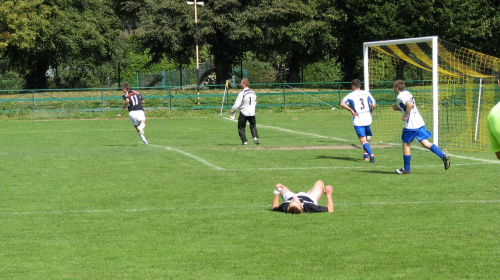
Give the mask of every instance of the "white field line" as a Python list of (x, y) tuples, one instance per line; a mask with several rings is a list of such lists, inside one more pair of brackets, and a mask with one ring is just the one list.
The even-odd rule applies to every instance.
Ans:
[(153, 145), (151, 144), (147, 146), (149, 146), (165, 149), (170, 151), (174, 151), (181, 154), (196, 160), (197, 161), (211, 168), (218, 170), (227, 170), (223, 168), (213, 164), (199, 157), (186, 152), (181, 150), (166, 146)]
[[(332, 139), (345, 142), (351, 142), (351, 140), (344, 139), (335, 137), (331, 137), (310, 133), (301, 132), (272, 126), (260, 125), (258, 125), (258, 127), (262, 127), (267, 128), (274, 129), (294, 134), (298, 134), (315, 137), (318, 138), (328, 139)], [(454, 158), (458, 158), (470, 160), (474, 161), (478, 161), (488, 163), (500, 164), (500, 160), (493, 160), (461, 156), (452, 154), (448, 154)], [(424, 148), (419, 145), (413, 145), (412, 148), (415, 148), (424, 151), (428, 151), (430, 150)], [(401, 146), (401, 144), (389, 143), (384, 143), (388, 145)], [(231, 121), (236, 122), (236, 120), (231, 120), (230, 118), (224, 117), (224, 119)], [(454, 164), (454, 166), (458, 165), (459, 164)]]
[[(257, 170), (301, 170), (324, 169), (352, 169), (357, 167), (337, 167), (333, 166), (327, 167), (287, 167), (265, 168), (237, 169), (227, 169), (216, 165), (211, 163), (204, 159), (181, 150), (170, 147), (150, 144), (149, 146), (165, 149), (170, 151), (174, 151), (191, 158), (209, 167), (219, 171), (234, 171)], [(327, 136), (310, 133), (302, 132), (271, 126), (259, 125), (259, 127), (269, 128), (286, 132), (294, 134), (299, 134), (313, 137), (318, 138), (328, 139), (332, 139), (340, 141), (349, 142), (350, 140)], [(450, 154), (454, 158), (459, 158), (482, 162), (485, 163), (491, 163), (500, 164), (500, 161), (498, 161), (468, 157), (459, 156)], [(469, 165), (471, 164), (453, 164), (453, 166)], [(377, 168), (390, 168), (386, 166), (379, 166), (378, 164)], [(232, 120), (226, 117), (222, 118), (231, 121), (236, 122), (236, 120)], [(428, 150), (421, 147), (416, 147), (421, 150), (428, 151)], [(433, 168), (437, 166), (431, 165), (433, 166), (421, 166), (424, 167), (431, 167)], [(388, 143), (392, 145), (396, 145), (397, 144)], [(358, 167), (361, 169), (366, 167)]]
[[(34, 215), (56, 215), (79, 214), (90, 214), (113, 213), (131, 213), (150, 212), (173, 211), (177, 212), (185, 210), (208, 210), (227, 209), (250, 208), (258, 208), (263, 209), (270, 208), (270, 205), (252, 205), (238, 206), (215, 206), (171, 207), (149, 208), (117, 209), (94, 209), (72, 210), (35, 211), (0, 212), (0, 215), (9, 216)], [(335, 203), (335, 206), (355, 207), (358, 206), (388, 206), (411, 205), (443, 205), (466, 204), (500, 204), (500, 200), (450, 200), (446, 201), (387, 201), (365, 202), (353, 202)]]
[[(235, 169), (223, 169), (226, 171), (256, 171), (254, 170), (260, 171), (283, 170), (281, 171), (292, 170), (304, 170), (337, 169), (350, 169), (348, 170), (356, 169), (365, 170), (367, 169), (366, 165), (364, 166), (347, 166), (341, 167), (337, 166), (319, 167), (280, 167), (258, 168), (249, 168), (243, 169), (245, 168)], [(369, 166), (370, 170), (375, 169), (380, 169), (391, 170), (391, 173), (394, 173), (394, 166), (390, 166), (374, 165), (373, 164)], [(442, 169), (443, 165), (439, 164), (440, 165), (422, 165), (424, 166), (416, 165), (412, 165), (412, 168), (438, 168)], [(452, 164), (452, 166), (467, 166), (478, 165), (482, 165), (485, 163), (464, 163), (462, 164)]]
[[(338, 141), (349, 142), (350, 140), (334, 137), (327, 136), (304, 132), (296, 131), (288, 129), (272, 126), (262, 125), (258, 125), (258, 127), (268, 128), (277, 130), (285, 132), (288, 132), (293, 134), (297, 134), (309, 136), (317, 138), (330, 139), (336, 140)], [(231, 120), (230, 118), (224, 117), (224, 119), (235, 122), (237, 122), (237, 120)]]

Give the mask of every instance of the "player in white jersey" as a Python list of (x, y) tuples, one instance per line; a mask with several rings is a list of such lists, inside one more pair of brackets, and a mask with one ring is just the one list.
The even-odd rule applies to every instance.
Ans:
[(258, 134), (256, 125), (255, 110), (257, 102), (257, 97), (255, 92), (249, 88), (250, 82), (248, 78), (243, 78), (240, 84), (243, 89), (238, 95), (236, 100), (233, 106), (230, 111), (230, 116), (232, 120), (236, 117), (234, 115), (236, 110), (240, 109), (240, 113), (238, 119), (238, 124), (237, 124), (239, 136), (241, 140), (243, 145), (247, 145), (247, 141), (245, 129), (248, 120), (249, 124), (254, 143), (259, 145)]
[(354, 79), (351, 84), (352, 89), (353, 91), (344, 97), (341, 103), (342, 107), (351, 112), (352, 116), (352, 121), (357, 135), (362, 145), (366, 155), (365, 160), (368, 160), (368, 155), (371, 163), (374, 163), (375, 158), (368, 141), (368, 137), (372, 137), (372, 133), (370, 125), (372, 124), (372, 111), (376, 106), (376, 102), (372, 95), (368, 92), (360, 89), (361, 87), (361, 81), (358, 79)]
[(400, 80), (396, 80), (393, 84), (394, 91), (398, 94), (397, 99), (397, 103), (392, 105), (394, 110), (403, 112), (401, 118), (405, 123), (402, 133), (404, 167), (400, 169), (396, 169), (396, 173), (401, 174), (410, 174), (411, 151), (410, 147), (415, 137), (423, 147), (429, 149), (443, 160), (445, 170), (448, 170), (450, 166), (450, 156), (442, 152), (440, 148), (428, 140), (431, 136), (431, 133), (426, 129), (424, 121), (418, 110), (414, 97), (410, 92), (406, 90), (404, 81)]

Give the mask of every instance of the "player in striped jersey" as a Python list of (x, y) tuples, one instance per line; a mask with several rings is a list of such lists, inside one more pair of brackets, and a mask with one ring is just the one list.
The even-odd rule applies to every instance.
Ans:
[(142, 95), (138, 92), (130, 89), (130, 84), (124, 83), (122, 87), (123, 94), (124, 92), (123, 98), (125, 102), (123, 109), (129, 111), (129, 116), (137, 132), (143, 143), (147, 145), (148, 143), (144, 135), (144, 131), (146, 119), (144, 111), (142, 104), (144, 101)]
[(240, 109), (240, 113), (238, 119), (238, 124), (237, 124), (239, 136), (244, 146), (248, 143), (245, 130), (247, 121), (249, 122), (249, 124), (254, 143), (259, 145), (258, 134), (256, 125), (255, 110), (257, 102), (257, 97), (255, 92), (249, 88), (250, 82), (248, 78), (243, 78), (240, 84), (243, 89), (238, 95), (234, 104), (230, 111), (230, 118), (233, 119), (236, 117), (234, 115), (236, 110)]
[(352, 116), (352, 121), (359, 140), (367, 156), (364, 160), (368, 160), (368, 155), (371, 163), (375, 163), (375, 158), (368, 141), (368, 137), (372, 136), (371, 126), (372, 120), (372, 112), (376, 105), (376, 101), (370, 93), (361, 89), (361, 81), (358, 79), (354, 79), (351, 84), (352, 89), (353, 91), (344, 97), (341, 103), (342, 107), (351, 112)]
[(445, 170), (448, 170), (450, 166), (450, 156), (442, 152), (440, 148), (428, 140), (431, 136), (431, 133), (426, 129), (424, 121), (418, 110), (414, 97), (410, 92), (406, 90), (404, 81), (400, 80), (395, 80), (392, 87), (397, 95), (397, 104), (392, 104), (393, 110), (400, 111), (403, 113), (401, 118), (405, 123), (402, 133), (403, 153), (404, 166), (400, 169), (396, 169), (396, 173), (401, 174), (410, 174), (411, 152), (411, 145), (415, 137), (423, 147), (429, 149), (443, 160)]

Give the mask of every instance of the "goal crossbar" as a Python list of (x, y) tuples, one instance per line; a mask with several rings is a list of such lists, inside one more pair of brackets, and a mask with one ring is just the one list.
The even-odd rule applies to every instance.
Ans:
[[(497, 93), (496, 80), (500, 70), (500, 58), (495, 57), (472, 50), (441, 39), (436, 36), (368, 42), (363, 43), (364, 86), (365, 90), (376, 92), (385, 104), (391, 104), (394, 100), (394, 91), (387, 89), (392, 87), (392, 81), (396, 78), (405, 80), (420, 104), (419, 108), (421, 113), (426, 115), (425, 119), (430, 121), (428, 127), (432, 132), (432, 142), (454, 149), (473, 151), (483, 151), (489, 148), (487, 131), (484, 120), (487, 116), (488, 111), (495, 104)], [(398, 139), (393, 130), (398, 126), (389, 112), (379, 112), (376, 117), (380, 122), (380, 140), (391, 141)]]
[(364, 86), (366, 91), (369, 91), (369, 86), (370, 82), (369, 77), (369, 48), (377, 46), (389, 45), (404, 44), (415, 43), (432, 42), (432, 87), (433, 109), (433, 140), (436, 145), (439, 145), (439, 128), (438, 91), (439, 93), (438, 84), (438, 36), (429, 36), (427, 37), (411, 38), (395, 40), (378, 41), (370, 42), (365, 42), (363, 45), (364, 76)]

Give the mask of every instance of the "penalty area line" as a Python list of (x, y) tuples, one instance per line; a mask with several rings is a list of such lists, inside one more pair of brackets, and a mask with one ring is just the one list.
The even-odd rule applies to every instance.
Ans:
[(149, 144), (148, 146), (152, 146), (152, 147), (165, 149), (170, 151), (174, 151), (183, 155), (191, 158), (209, 167), (218, 170), (222, 170), (220, 171), (227, 170), (219, 166), (213, 164), (209, 162), (204, 159), (186, 152), (181, 150), (166, 146), (162, 146)]
[[(277, 130), (294, 134), (297, 134), (309, 136), (317, 138), (326, 139), (331, 139), (344, 142), (350, 142), (350, 140), (334, 137), (327, 136), (311, 133), (296, 131), (288, 129), (273, 126), (263, 125), (259, 124), (258, 127), (267, 128)], [(229, 118), (225, 117), (222, 118), (235, 122), (237, 122), (237, 120), (233, 120)]]
[[(273, 129), (294, 134), (298, 134), (303, 135), (319, 138), (326, 139), (331, 139), (344, 142), (352, 142), (352, 140), (349, 140), (335, 137), (327, 136), (311, 133), (296, 131), (288, 129), (273, 126), (263, 125), (258, 125), (258, 127), (261, 127)], [(458, 158), (467, 160), (483, 162), (487, 163), (500, 164), (500, 160), (494, 160), (477, 158), (473, 157), (460, 156), (455, 154), (447, 153), (454, 158)], [(417, 149), (424, 151), (429, 151), (429, 150), (422, 147), (414, 147)], [(392, 145), (396, 146), (401, 144), (391, 143), (385, 143), (388, 145)], [(230, 118), (224, 117), (222, 118), (225, 119), (236, 122), (236, 120), (231, 120)]]

